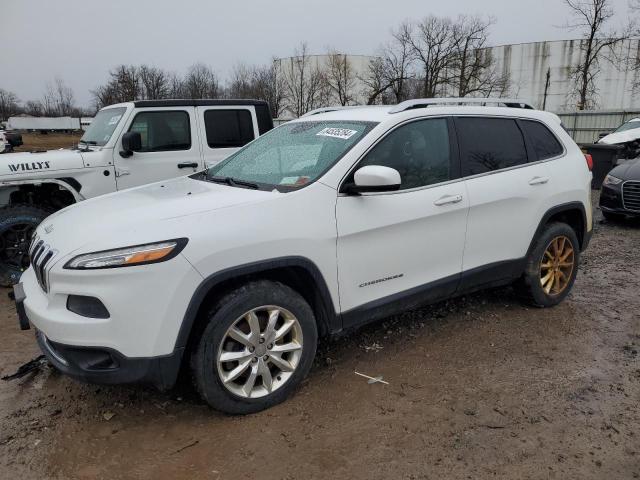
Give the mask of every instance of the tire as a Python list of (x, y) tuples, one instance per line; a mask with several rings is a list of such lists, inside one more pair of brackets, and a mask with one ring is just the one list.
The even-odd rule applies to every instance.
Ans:
[(18, 282), (23, 271), (29, 267), (28, 249), (32, 235), (36, 228), (50, 213), (40, 208), (24, 205), (15, 205), (0, 209), (0, 285), (7, 287), (13, 285)]
[[(577, 273), (580, 257), (579, 241), (575, 232), (570, 226), (564, 223), (550, 223), (536, 240), (528, 256), (525, 271), (515, 286), (522, 300), (531, 305), (542, 308), (555, 306), (563, 301), (572, 289)], [(556, 241), (565, 243), (557, 243), (558, 249), (562, 244), (562, 250), (556, 258), (554, 245)], [(569, 248), (573, 251), (563, 262), (562, 257), (568, 254)], [(562, 271), (562, 275), (555, 272)], [(571, 267), (566, 266), (571, 262)]]
[[(292, 393), (309, 372), (315, 355), (317, 343), (317, 325), (311, 308), (299, 293), (280, 283), (269, 281), (253, 281), (226, 295), (208, 312), (208, 322), (191, 357), (191, 366), (196, 388), (204, 400), (214, 409), (231, 414), (247, 414), (257, 412), (281, 403)], [(258, 329), (251, 329), (249, 320), (254, 312), (260, 332), (259, 336), (251, 334)], [(285, 332), (284, 323), (291, 326), (284, 337), (278, 338), (272, 333)], [(269, 318), (276, 318), (275, 329), (269, 330)], [(294, 348), (298, 343), (302, 348), (282, 353), (277, 351)], [(222, 360), (237, 355), (241, 360)], [(243, 370), (235, 379), (232, 373)], [(285, 371), (292, 366), (294, 371)], [(237, 330), (231, 335), (232, 327)]]
[(623, 220), (625, 216), (624, 215), (611, 212), (607, 212), (603, 210), (602, 211), (603, 216), (607, 221), (612, 222), (618, 222)]

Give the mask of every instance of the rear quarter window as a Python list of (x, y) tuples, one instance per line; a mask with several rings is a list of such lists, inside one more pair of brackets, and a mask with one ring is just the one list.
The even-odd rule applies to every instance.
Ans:
[(551, 131), (543, 124), (537, 121), (525, 120), (521, 120), (520, 123), (536, 155), (538, 160), (543, 160), (555, 157), (560, 155), (564, 152), (564, 148)]

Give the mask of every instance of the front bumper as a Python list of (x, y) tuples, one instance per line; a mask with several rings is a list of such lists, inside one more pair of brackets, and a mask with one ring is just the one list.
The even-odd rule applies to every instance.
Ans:
[[(39, 347), (52, 365), (61, 372), (76, 379), (90, 383), (103, 384), (150, 383), (162, 390), (168, 390), (175, 384), (181, 364), (184, 348), (177, 348), (169, 355), (145, 358), (130, 358), (113, 349), (105, 347), (86, 347), (60, 344), (49, 340), (42, 331), (36, 330), (36, 337)], [(14, 288), (16, 307), (19, 323), (22, 330), (30, 329), (30, 322), (24, 306), (26, 298), (22, 284), (16, 284)]]
[(160, 357), (144, 358), (129, 358), (112, 349), (96, 347), (81, 347), (59, 344), (48, 340), (42, 332), (36, 331), (36, 337), (40, 348), (50, 363), (61, 372), (75, 379), (89, 383), (104, 384), (150, 383), (161, 390), (168, 390), (175, 384), (181, 364), (183, 349), (177, 349), (170, 355)]
[(608, 185), (603, 185), (601, 189), (600, 200), (599, 206), (602, 211), (623, 215), (640, 217), (640, 212), (629, 210), (625, 208), (622, 199), (622, 195), (621, 184), (612, 186)]

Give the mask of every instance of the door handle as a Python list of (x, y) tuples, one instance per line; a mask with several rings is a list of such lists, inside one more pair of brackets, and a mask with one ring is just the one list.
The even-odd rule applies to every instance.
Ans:
[(536, 177), (538, 176), (534, 177), (529, 181), (529, 185), (535, 186), (533, 185), (539, 185), (546, 184), (549, 180), (549, 178), (547, 177)]
[(186, 168), (196, 168), (200, 165), (196, 162), (183, 162), (185, 163), (180, 163), (176, 166), (181, 169)]
[(457, 194), (459, 195), (446, 195), (435, 201), (434, 200), (434, 205), (439, 206), (441, 206), (449, 204), (453, 204), (461, 202), (463, 198), (462, 195)]

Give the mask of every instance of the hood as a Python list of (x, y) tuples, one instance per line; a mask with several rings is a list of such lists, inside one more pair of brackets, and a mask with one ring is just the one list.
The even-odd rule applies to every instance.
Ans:
[(617, 166), (608, 173), (613, 176), (622, 180), (636, 180), (640, 181), (640, 159), (634, 159)]
[(638, 128), (634, 128), (629, 130), (624, 131), (610, 134), (600, 139), (597, 143), (610, 145), (626, 143), (635, 140), (640, 139), (640, 124)]
[(58, 170), (77, 169), (83, 167), (83, 157), (81, 152), (77, 150), (64, 149), (33, 153), (29, 152), (15, 153), (8, 153), (0, 156), (0, 176), (11, 175), (41, 173), (48, 170), (54, 171)]
[(233, 187), (183, 177), (101, 196), (68, 207), (47, 218), (37, 230), (37, 235), (63, 254), (70, 253), (86, 245), (93, 251), (187, 236), (198, 223), (189, 217), (221, 209), (278, 198), (285, 194)]

